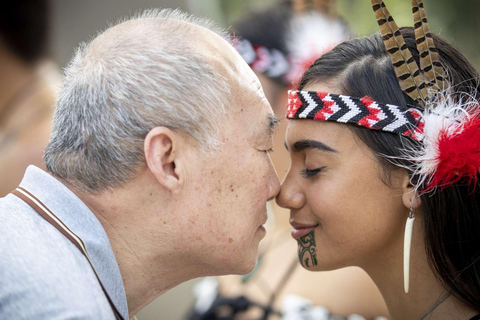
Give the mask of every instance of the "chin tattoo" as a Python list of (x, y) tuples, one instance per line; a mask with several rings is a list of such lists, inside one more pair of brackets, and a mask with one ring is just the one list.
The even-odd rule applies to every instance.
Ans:
[(298, 239), (298, 253), (300, 262), (304, 268), (310, 268), (314, 266), (318, 265), (316, 254), (316, 245), (315, 243), (314, 230), (306, 235)]

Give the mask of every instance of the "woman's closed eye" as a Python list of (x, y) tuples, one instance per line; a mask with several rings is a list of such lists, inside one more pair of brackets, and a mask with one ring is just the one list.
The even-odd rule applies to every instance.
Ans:
[(319, 173), (319, 172), (325, 168), (326, 167), (320, 167), (318, 168), (312, 169), (308, 169), (306, 168), (301, 170), (301, 175), (305, 178), (309, 178), (314, 176)]

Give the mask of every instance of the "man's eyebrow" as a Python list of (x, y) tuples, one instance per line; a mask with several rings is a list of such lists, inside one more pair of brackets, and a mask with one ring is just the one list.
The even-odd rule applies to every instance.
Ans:
[[(319, 141), (311, 140), (302, 140), (295, 142), (292, 147), (294, 153), (295, 152), (299, 152), (310, 149), (316, 149), (327, 152), (334, 153), (338, 153), (338, 151)], [(285, 147), (289, 150), (286, 141), (285, 143)]]

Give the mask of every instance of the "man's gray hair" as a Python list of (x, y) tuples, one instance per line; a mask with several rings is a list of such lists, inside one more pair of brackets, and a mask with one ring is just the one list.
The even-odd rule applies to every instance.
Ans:
[[(138, 168), (145, 163), (143, 144), (147, 134), (153, 127), (164, 126), (192, 136), (205, 154), (216, 148), (219, 118), (226, 113), (229, 91), (227, 80), (190, 46), (189, 42), (198, 37), (198, 29), (191, 25), (207, 28), (228, 41), (229, 35), (207, 20), (194, 17), (177, 10), (147, 10), (126, 22), (122, 31), (112, 34), (109, 28), (88, 44), (82, 44), (64, 71), (64, 82), (55, 111), (51, 139), (45, 150), (44, 160), (48, 171), (67, 182), (77, 190), (89, 193), (96, 193), (106, 188), (118, 186), (133, 178)], [(129, 22), (141, 19), (141, 24), (134, 24), (132, 32)]]

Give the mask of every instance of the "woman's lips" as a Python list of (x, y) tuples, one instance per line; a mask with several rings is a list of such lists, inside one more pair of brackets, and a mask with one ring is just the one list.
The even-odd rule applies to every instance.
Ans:
[(308, 234), (314, 230), (318, 225), (308, 225), (292, 223), (291, 224), (293, 228), (291, 234), (293, 238), (298, 239)]

